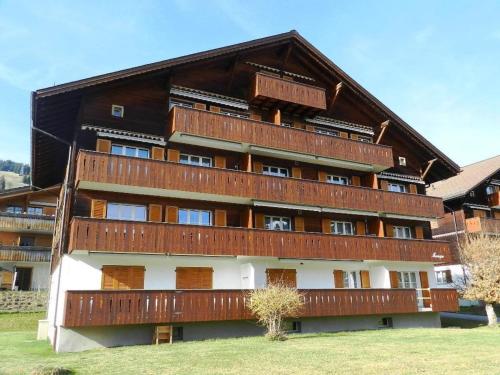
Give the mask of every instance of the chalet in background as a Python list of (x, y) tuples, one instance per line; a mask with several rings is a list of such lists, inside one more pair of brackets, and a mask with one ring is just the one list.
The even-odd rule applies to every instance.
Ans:
[(247, 291), (281, 280), (303, 292), (306, 305), (298, 318), (289, 321), (290, 330), (307, 332), (398, 327), (440, 327), (439, 312), (457, 310), (457, 292), (452, 289), (436, 289), (434, 265), (452, 261), (448, 242), (432, 240), (430, 221), (443, 215), (442, 199), (426, 196), (425, 185), (456, 175), (459, 167), (294, 31), (282, 34), (43, 89), (33, 93), (32, 176), (34, 184), (41, 187), (63, 182), (55, 232), (48, 325), (49, 337), (57, 351), (75, 351), (93, 347), (149, 343), (160, 326), (166, 326), (174, 341), (261, 333), (247, 307)]
[(465, 166), (459, 174), (448, 179), (433, 183), (427, 190), (427, 194), (442, 198), (447, 212), (443, 217), (438, 219), (437, 224), (433, 230), (433, 239), (450, 241), (453, 254), (453, 261), (448, 265), (436, 266), (436, 274), (438, 285), (447, 288), (462, 285), (464, 280), (464, 270), (460, 263), (458, 247), (467, 233), (483, 233), (489, 235), (500, 235), (500, 155), (494, 157)]

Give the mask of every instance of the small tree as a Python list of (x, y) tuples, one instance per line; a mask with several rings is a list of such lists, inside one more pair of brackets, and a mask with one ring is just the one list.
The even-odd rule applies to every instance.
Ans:
[(264, 325), (267, 329), (266, 337), (272, 340), (282, 340), (286, 339), (286, 333), (283, 327), (283, 322), (286, 317), (295, 317), (298, 313), (303, 305), (302, 295), (294, 288), (287, 286), (284, 283), (270, 284), (266, 289), (258, 289), (250, 291), (250, 309), (256, 316), (260, 324)]
[(461, 257), (470, 275), (465, 286), (464, 297), (468, 299), (483, 301), (488, 319), (488, 325), (491, 327), (497, 327), (497, 319), (493, 305), (500, 303), (500, 237), (496, 236), (487, 236), (483, 234), (477, 235), (468, 235), (461, 247)]

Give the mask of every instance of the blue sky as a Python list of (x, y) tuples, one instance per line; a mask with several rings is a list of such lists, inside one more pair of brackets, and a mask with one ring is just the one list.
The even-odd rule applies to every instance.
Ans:
[(30, 92), (36, 89), (108, 72), (296, 29), (307, 39), (356, 80), (458, 163), (462, 165), (499, 154), (500, 116), (500, 1), (495, 1), (311, 1), (238, 1), (234, 0), (120, 1), (0, 1), (0, 158), (29, 162)]

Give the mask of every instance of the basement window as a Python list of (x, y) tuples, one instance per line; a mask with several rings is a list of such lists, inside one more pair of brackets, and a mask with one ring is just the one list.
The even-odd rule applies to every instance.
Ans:
[(378, 325), (379, 328), (393, 328), (393, 321), (391, 317), (384, 317), (379, 320)]
[(113, 117), (122, 118), (124, 117), (124, 106), (116, 105), (112, 104), (111, 114)]
[(301, 331), (301, 322), (299, 321), (285, 321), (284, 324), (284, 330), (288, 333), (300, 333)]
[(172, 338), (173, 341), (183, 341), (183, 327), (173, 327)]

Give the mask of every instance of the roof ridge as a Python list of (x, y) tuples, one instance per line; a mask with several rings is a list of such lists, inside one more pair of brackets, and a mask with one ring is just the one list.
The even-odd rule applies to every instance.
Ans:
[(474, 162), (473, 163), (462, 166), (461, 167), (463, 171), (463, 168), (472, 166), (476, 164), (482, 163), (496, 158), (499, 157), (500, 157), (500, 154), (493, 156), (485, 159)]

